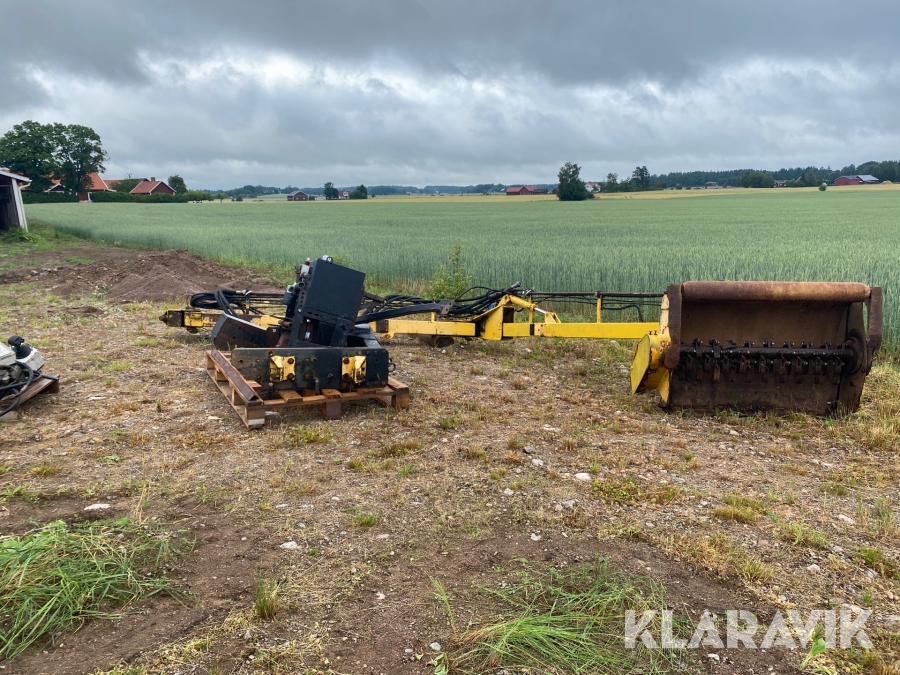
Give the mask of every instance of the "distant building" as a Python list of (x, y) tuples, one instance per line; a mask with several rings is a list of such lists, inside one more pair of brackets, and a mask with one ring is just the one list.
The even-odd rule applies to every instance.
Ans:
[(533, 185), (527, 186), (514, 186), (507, 188), (506, 195), (510, 196), (525, 195), (548, 194), (548, 190), (544, 188), (539, 188)]
[(131, 190), (130, 194), (137, 195), (143, 195), (164, 194), (175, 195), (175, 190), (162, 181), (157, 181), (153, 176), (149, 180), (143, 179)]
[(0, 169), (0, 232), (5, 232), (15, 228), (27, 230), (27, 222), (20, 190), (26, 186), (32, 181), (24, 176), (10, 172), (4, 169)]
[[(97, 172), (88, 173), (89, 185), (86, 193), (78, 193), (79, 201), (85, 202), (90, 200), (89, 194), (95, 192), (110, 192), (115, 191), (110, 182), (101, 177)], [(44, 191), (48, 193), (62, 193), (66, 192), (66, 188), (58, 179), (54, 179), (51, 187)]]
[(338, 190), (338, 198), (341, 199), (349, 199), (350, 197), (351, 191), (349, 190)]
[(287, 201), (304, 201), (302, 202), (310, 201), (310, 196), (306, 193), (302, 191), (299, 190), (292, 192), (287, 195)]
[(715, 181), (709, 181), (705, 183), (705, 188), (709, 189), (712, 188), (718, 188), (717, 182)]
[(848, 176), (842, 176), (834, 180), (834, 186), (851, 185), (869, 185), (878, 184), (880, 181), (872, 175), (850, 175)]
[(774, 183), (774, 187), (777, 188), (784, 188), (786, 184), (786, 180), (775, 180)]

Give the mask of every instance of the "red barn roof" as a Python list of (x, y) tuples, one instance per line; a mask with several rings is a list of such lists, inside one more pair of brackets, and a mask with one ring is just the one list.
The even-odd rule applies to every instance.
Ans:
[(98, 173), (94, 172), (89, 174), (90, 182), (88, 189), (89, 192), (102, 191), (113, 191), (112, 187)]
[(175, 194), (175, 190), (169, 186), (163, 181), (157, 181), (154, 176), (149, 180), (145, 179), (138, 183), (130, 193), (136, 195), (147, 194), (145, 195), (162, 193), (167, 194)]

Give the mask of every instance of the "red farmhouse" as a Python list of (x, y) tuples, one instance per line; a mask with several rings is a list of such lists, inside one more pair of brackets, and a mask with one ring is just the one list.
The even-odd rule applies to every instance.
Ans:
[(142, 179), (129, 194), (142, 195), (164, 194), (175, 195), (175, 190), (162, 181), (158, 181), (152, 176), (150, 180)]
[(834, 180), (834, 186), (849, 185), (869, 185), (878, 184), (879, 180), (873, 176), (869, 175), (851, 175), (847, 176), (842, 176)]

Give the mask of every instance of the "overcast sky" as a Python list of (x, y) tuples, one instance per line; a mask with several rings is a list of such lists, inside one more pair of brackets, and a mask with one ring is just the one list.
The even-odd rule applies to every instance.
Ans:
[(183, 174), (189, 186), (215, 188), (254, 184), (317, 186), (329, 180), (339, 184), (466, 184), (482, 182), (552, 182), (562, 162), (576, 161), (591, 181), (644, 164), (654, 173), (684, 170), (843, 164), (900, 157), (900, 4), (895, 0), (844, 1), (729, 1), (558, 2), (481, 0), (417, 1), (160, 0), (140, 3), (117, 0), (35, 0), (6, 4), (0, 52), (0, 132), (25, 119), (85, 124), (98, 131), (109, 154), (107, 177)]

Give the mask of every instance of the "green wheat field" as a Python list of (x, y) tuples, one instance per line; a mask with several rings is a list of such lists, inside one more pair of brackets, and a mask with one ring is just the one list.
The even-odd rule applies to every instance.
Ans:
[(885, 287), (887, 334), (892, 346), (900, 339), (900, 186), (816, 189), (665, 192), (607, 196), (580, 203), (561, 203), (554, 199), (498, 196), (379, 198), (366, 201), (290, 203), (278, 200), (192, 204), (57, 204), (28, 206), (27, 216), (82, 237), (108, 242), (168, 249), (179, 248), (222, 261), (289, 269), (305, 258), (330, 254), (367, 273), (376, 285), (429, 279), (457, 241), (461, 242), (464, 261), (478, 284), (499, 288), (516, 282), (541, 290), (663, 291), (668, 283), (702, 279), (858, 281)]

